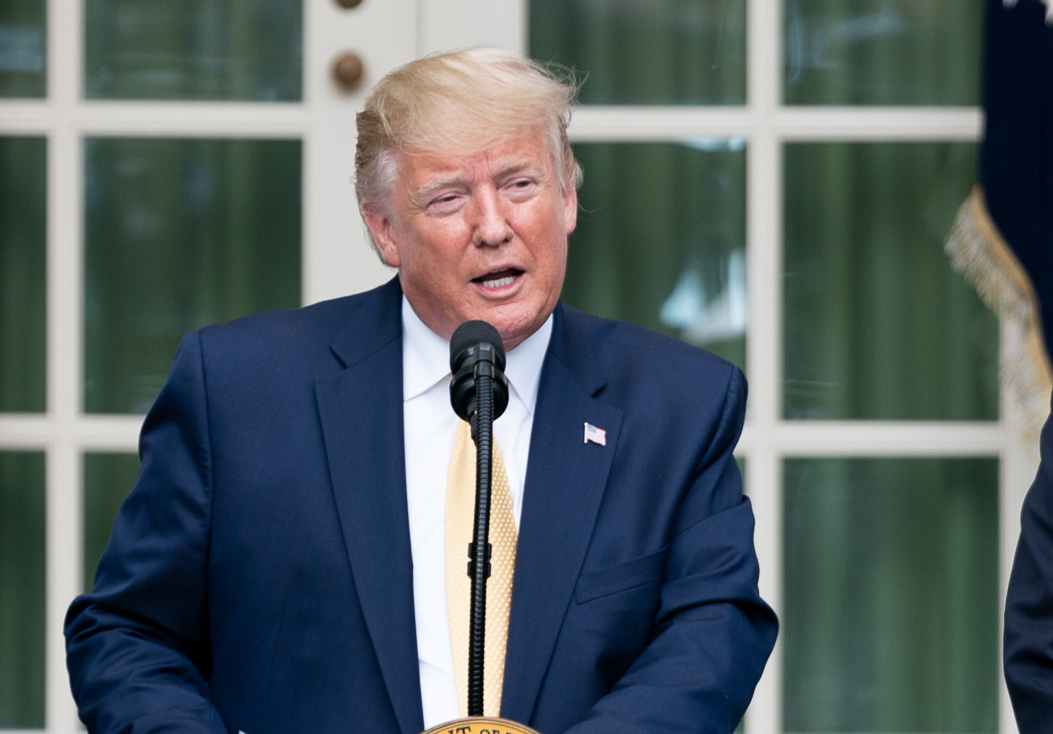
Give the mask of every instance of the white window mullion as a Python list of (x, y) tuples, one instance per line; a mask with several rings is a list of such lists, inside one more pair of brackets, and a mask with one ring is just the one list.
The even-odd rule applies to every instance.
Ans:
[[(753, 124), (747, 135), (747, 286), (749, 305), (746, 363), (750, 385), (750, 400), (747, 415), (748, 440), (741, 453), (746, 459), (748, 488), (756, 518), (755, 542), (761, 571), (761, 592), (777, 613), (782, 613), (783, 566), (782, 561), (782, 460), (778, 444), (771, 438), (780, 419), (782, 358), (782, 148), (774, 124), (781, 101), (782, 37), (782, 5), (765, 0), (747, 0), (747, 113)], [(751, 703), (745, 724), (748, 734), (774, 734), (782, 729), (782, 646), (778, 640)]]
[[(749, 322), (746, 359), (750, 388), (747, 416), (747, 433), (738, 453), (745, 458), (749, 492), (757, 520), (755, 541), (762, 574), (761, 583), (764, 597), (780, 614), (782, 606), (782, 519), (781, 447), (774, 439), (780, 418), (782, 357), (781, 316), (781, 279), (782, 265), (781, 240), (781, 148), (771, 131), (761, 126), (750, 140), (747, 150), (747, 288), (749, 300)], [(781, 646), (777, 643), (750, 708), (747, 730), (749, 734), (773, 734), (781, 729)]]
[(982, 114), (974, 108), (944, 108), (922, 107), (906, 109), (888, 108), (785, 108), (756, 105), (748, 108), (724, 107), (610, 106), (592, 105), (575, 110), (572, 130), (575, 141), (626, 142), (673, 140), (702, 136), (725, 137), (755, 137), (762, 134), (782, 141), (811, 142), (962, 141), (974, 142), (980, 139), (983, 125)]
[(1005, 449), (1006, 435), (998, 422), (942, 421), (839, 420), (800, 420), (780, 422), (769, 439), (778, 444), (780, 453), (785, 457), (817, 458), (910, 457), (996, 457)]
[[(771, 441), (763, 431), (757, 432), (747, 425), (736, 454), (746, 459), (747, 488), (755, 517), (755, 542), (760, 570), (760, 591), (763, 599), (781, 615), (782, 607), (783, 548), (782, 499), (783, 467), (777, 444)], [(781, 645), (778, 640), (768, 661), (747, 713), (745, 730), (747, 734), (774, 734), (781, 731), (782, 691), (782, 662)]]
[(13, 135), (38, 136), (47, 130), (51, 116), (51, 110), (47, 103), (34, 100), (1, 100), (2, 113), (0, 117), (0, 135)]
[(298, 137), (306, 125), (306, 113), (303, 105), (296, 103), (223, 102), (116, 101), (91, 101), (77, 105), (74, 119), (83, 135), (108, 135), (132, 137), (169, 137), (184, 138), (207, 137), (235, 137), (242, 139)]
[(82, 71), (82, 4), (53, 2), (48, 3), (48, 36), (47, 257), (47, 420), (52, 430), (47, 445), (45, 465), (46, 497), (46, 727), (48, 732), (76, 732), (80, 727), (69, 691), (62, 629), (67, 606), (81, 587), (81, 488), (80, 451), (75, 434), (79, 418), (82, 353), (82, 321), (83, 161), (80, 131), (73, 121), (80, 102)]
[(916, 107), (912, 108), (832, 107), (789, 107), (779, 109), (775, 122), (780, 135), (785, 139), (797, 142), (810, 141), (818, 142), (905, 141), (977, 141), (982, 132), (982, 114), (975, 108)]

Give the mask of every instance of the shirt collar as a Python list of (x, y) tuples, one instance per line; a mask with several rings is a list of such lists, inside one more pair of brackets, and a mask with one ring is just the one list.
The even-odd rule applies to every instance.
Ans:
[[(429, 329), (419, 318), (409, 303), (404, 294), (402, 300), (403, 351), (403, 400), (407, 401), (425, 392), (449, 376), (449, 342)], [(554, 317), (550, 314), (540, 328), (513, 350), (507, 353), (505, 374), (513, 390), (532, 415), (536, 403), (541, 369), (551, 336)]]

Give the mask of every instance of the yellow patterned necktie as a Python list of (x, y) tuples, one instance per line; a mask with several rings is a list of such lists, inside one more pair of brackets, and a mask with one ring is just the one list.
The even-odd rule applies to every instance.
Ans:
[[(449, 468), (445, 522), (445, 541), (447, 602), (454, 669), (460, 715), (467, 716), (471, 586), (468, 574), (468, 546), (474, 539), (474, 518), (476, 479), (476, 448), (467, 422), (459, 421)], [(503, 679), (509, 615), (517, 538), (506, 471), (495, 438), (492, 454), (491, 487), (491, 512), (488, 537), (492, 547), (491, 573), (486, 586), (486, 614), (483, 716), (499, 716)]]

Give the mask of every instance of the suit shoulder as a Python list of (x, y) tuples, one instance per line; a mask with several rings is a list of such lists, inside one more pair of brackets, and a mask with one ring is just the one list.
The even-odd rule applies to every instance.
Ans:
[[(378, 290), (324, 301), (295, 309), (269, 311), (241, 317), (225, 323), (210, 325), (197, 332), (203, 361), (207, 370), (214, 375), (289, 375), (306, 376), (305, 368), (311, 364), (312, 369), (336, 363), (332, 358), (331, 344), (355, 324), (356, 313), (369, 311), (367, 304), (378, 302)], [(379, 301), (386, 302), (381, 295)]]

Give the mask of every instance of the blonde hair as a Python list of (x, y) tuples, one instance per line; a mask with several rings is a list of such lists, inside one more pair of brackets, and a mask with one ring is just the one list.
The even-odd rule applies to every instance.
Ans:
[(355, 162), (355, 189), (360, 206), (384, 204), (397, 176), (397, 154), (409, 148), (466, 156), (535, 130), (542, 130), (562, 190), (580, 185), (582, 173), (569, 144), (566, 131), (579, 84), (569, 71), (547, 67), (498, 49), (481, 47), (461, 51), (427, 56), (394, 70), (377, 84), (356, 119), (358, 134)]

